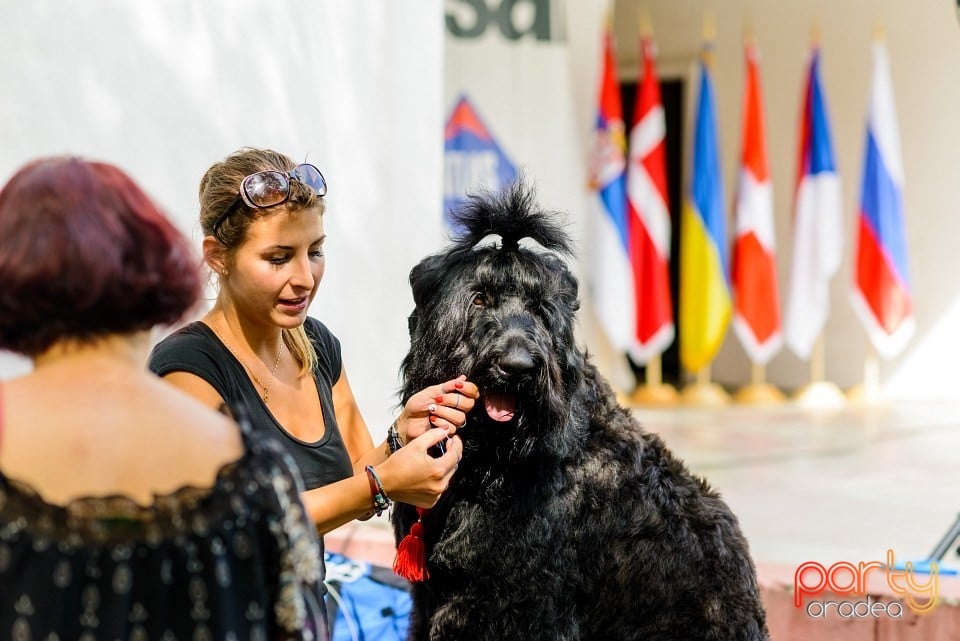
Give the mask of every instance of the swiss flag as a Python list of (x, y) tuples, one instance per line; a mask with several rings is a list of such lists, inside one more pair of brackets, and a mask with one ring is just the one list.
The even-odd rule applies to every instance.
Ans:
[(748, 43), (746, 47), (746, 80), (744, 85), (740, 174), (735, 209), (736, 233), (732, 254), (731, 274), (734, 304), (734, 328), (748, 355), (754, 363), (765, 364), (782, 346), (780, 304), (776, 264), (772, 187), (768, 164), (761, 86), (755, 47)]

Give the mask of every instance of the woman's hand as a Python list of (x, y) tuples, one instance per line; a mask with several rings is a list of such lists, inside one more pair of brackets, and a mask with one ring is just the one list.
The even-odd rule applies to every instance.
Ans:
[(480, 393), (476, 385), (466, 380), (466, 376), (462, 375), (455, 379), (423, 389), (412, 396), (406, 403), (397, 422), (397, 429), (402, 443), (407, 443), (434, 427), (447, 430), (451, 436), (466, 423), (466, 415), (473, 407)]
[[(389, 497), (393, 500), (421, 507), (432, 507), (448, 486), (462, 454), (462, 442), (454, 433), (465, 424), (467, 413), (473, 408), (479, 393), (477, 386), (466, 380), (466, 376), (461, 375), (455, 379), (419, 391), (406, 402), (396, 424), (402, 447), (377, 466), (377, 472)], [(435, 458), (427, 451), (432, 447), (443, 441), (443, 455)]]
[[(458, 436), (450, 436), (447, 430), (438, 428), (427, 431), (387, 458), (376, 470), (387, 494), (392, 500), (427, 508), (434, 505), (448, 486), (462, 455), (462, 442)], [(436, 459), (428, 453), (428, 449), (443, 441), (445, 453)]]

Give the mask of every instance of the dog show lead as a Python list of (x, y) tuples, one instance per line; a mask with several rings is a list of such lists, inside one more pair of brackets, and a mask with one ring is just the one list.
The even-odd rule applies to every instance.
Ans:
[[(478, 388), (463, 375), (425, 387), (406, 401), (385, 442), (375, 446), (354, 398), (341, 357), (341, 343), (322, 322), (306, 315), (325, 270), (323, 218), (327, 185), (319, 170), (271, 150), (243, 148), (211, 166), (200, 181), (199, 192), (203, 259), (219, 282), (215, 306), (201, 319), (186, 325), (161, 341), (151, 353), (150, 368), (169, 382), (213, 408), (243, 406), (255, 430), (274, 434), (300, 469), (307, 490), (302, 496), (306, 510), (322, 534), (351, 520), (382, 512), (392, 500), (423, 507), (433, 506), (451, 481), (463, 448), (456, 434), (478, 396)], [(436, 458), (427, 451), (443, 440), (446, 453)]]

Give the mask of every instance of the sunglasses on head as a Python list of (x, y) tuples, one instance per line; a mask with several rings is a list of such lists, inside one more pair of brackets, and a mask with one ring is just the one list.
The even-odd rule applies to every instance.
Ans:
[(212, 227), (212, 232), (215, 237), (220, 227), (238, 207), (241, 202), (254, 209), (268, 208), (286, 202), (290, 195), (290, 179), (295, 180), (307, 186), (318, 196), (324, 196), (327, 192), (327, 186), (324, 178), (318, 168), (311, 164), (305, 163), (298, 165), (288, 172), (273, 170), (262, 171), (246, 176), (241, 183), (238, 195), (228, 208), (217, 218)]

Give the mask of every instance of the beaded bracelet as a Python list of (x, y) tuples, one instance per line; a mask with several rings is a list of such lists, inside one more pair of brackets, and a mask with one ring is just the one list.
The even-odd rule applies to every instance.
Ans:
[(391, 501), (386, 493), (378, 476), (373, 467), (369, 465), (364, 468), (367, 475), (376, 515), (379, 516), (391, 505)]

